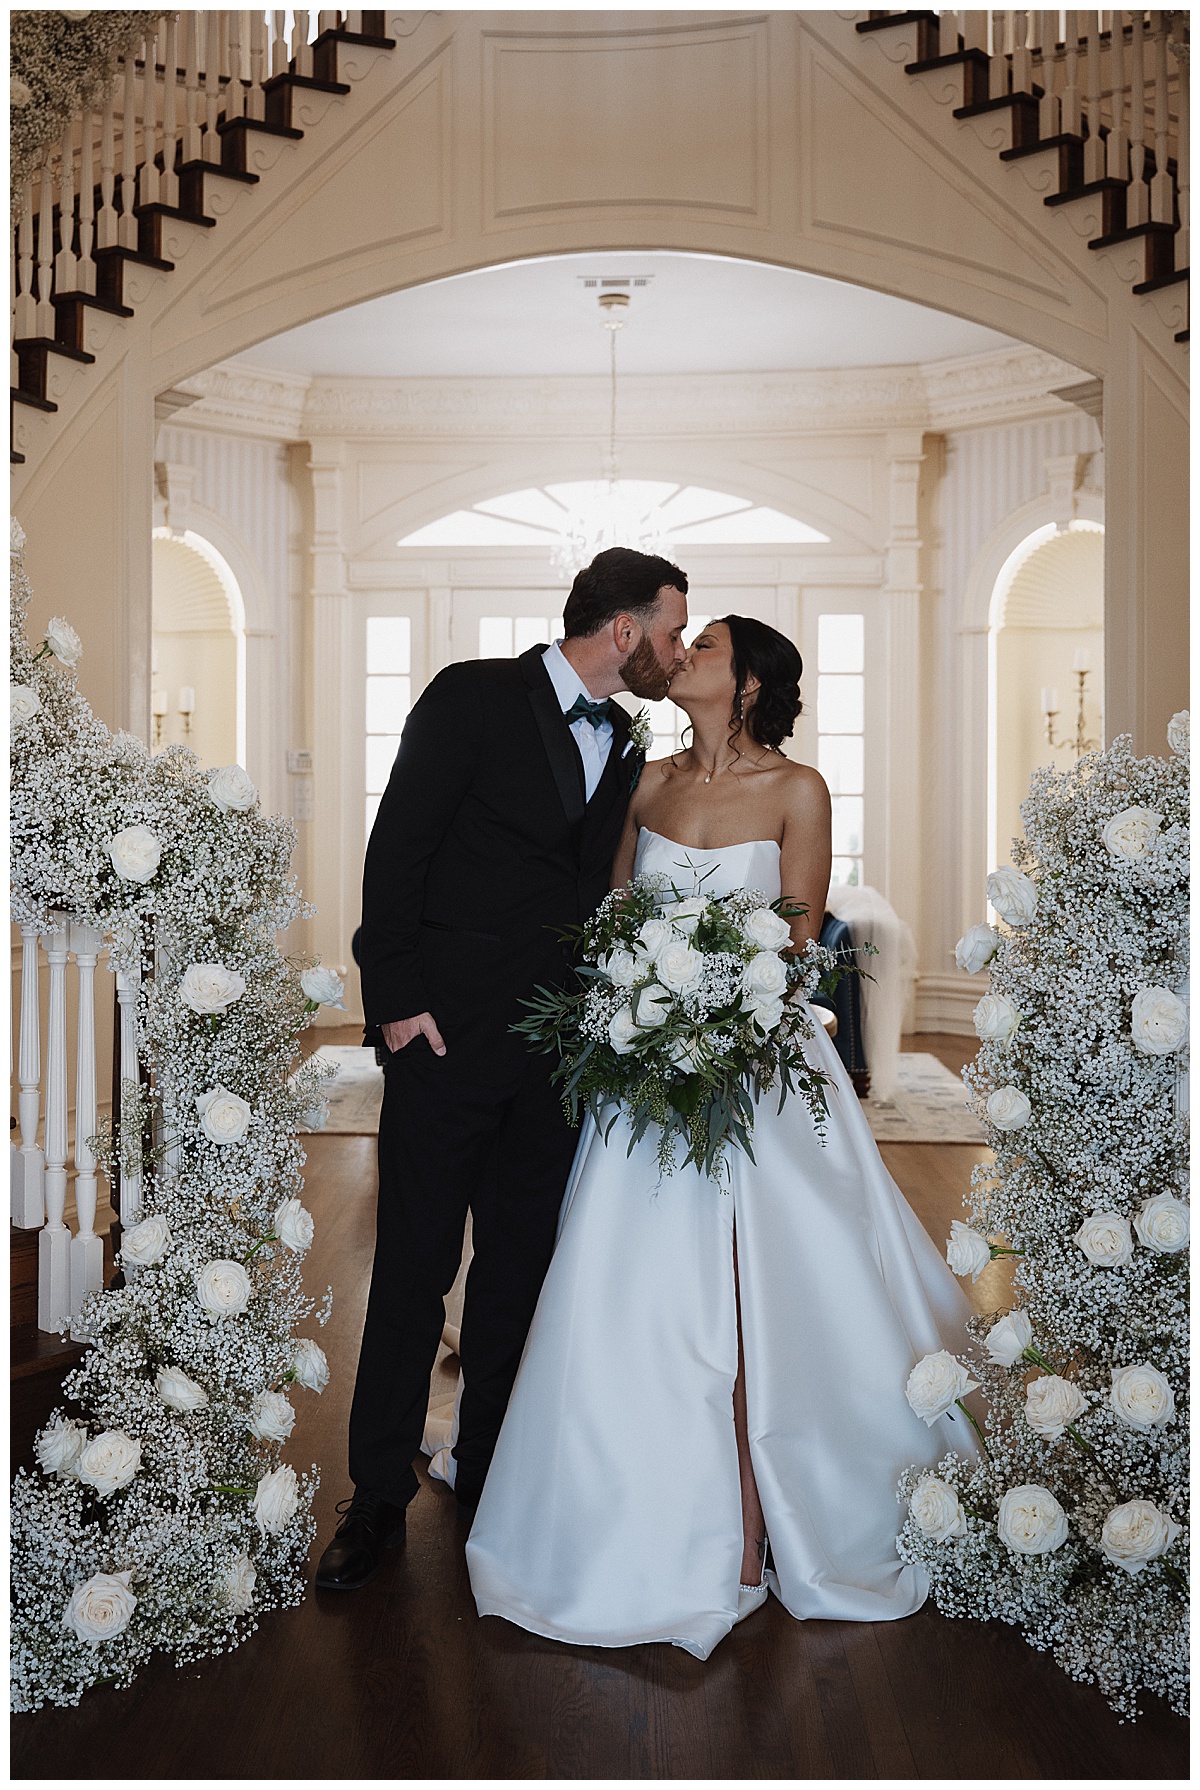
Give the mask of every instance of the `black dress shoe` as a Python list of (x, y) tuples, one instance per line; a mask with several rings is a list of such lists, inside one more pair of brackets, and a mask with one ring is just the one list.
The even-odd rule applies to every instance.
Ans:
[(468, 1480), (459, 1480), (456, 1475), (455, 1493), (457, 1514), (459, 1518), (470, 1523), (474, 1518), (482, 1493), (482, 1485), (477, 1486)]
[(354, 1590), (368, 1583), (378, 1573), (384, 1550), (402, 1545), (405, 1538), (405, 1507), (392, 1504), (373, 1493), (357, 1492), (336, 1507), (342, 1519), (333, 1539), (322, 1555), (316, 1573), (316, 1585), (322, 1589)]

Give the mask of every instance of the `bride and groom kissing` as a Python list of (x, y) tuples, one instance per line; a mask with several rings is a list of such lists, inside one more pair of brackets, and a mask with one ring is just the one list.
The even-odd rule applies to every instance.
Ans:
[[(968, 1306), (956, 1282), (884, 1167), (848, 1079), (821, 1026), (805, 1049), (826, 1080), (829, 1114), (821, 1135), (802, 1102), (759, 1101), (752, 1157), (736, 1151), (721, 1187), (689, 1163), (663, 1172), (651, 1136), (634, 1141), (623, 1111), (574, 1132), (551, 1080), (553, 1065), (512, 1031), (536, 989), (567, 986), (573, 971), (563, 939), (634, 875), (649, 872), (713, 896), (748, 887), (792, 903), (792, 946), (801, 950), (820, 931), (831, 866), (830, 796), (819, 774), (782, 754), (800, 708), (801, 655), (781, 633), (749, 617), (726, 616), (685, 647), (687, 576), (667, 560), (616, 547), (578, 573), (564, 608), (564, 640), (508, 660), (462, 662), (440, 672), (414, 706), (367, 846), (360, 963), (366, 1024), (385, 1046), (376, 1250), (350, 1424), (351, 1499), (317, 1569), (317, 1587), (352, 1591), (368, 1582), (404, 1534), (434, 1363), (470, 1210), (474, 1242), (460, 1333), (461, 1384), (451, 1470), (477, 1608), (559, 1641), (614, 1646), (669, 1641), (702, 1658), (772, 1591), (793, 1616), (876, 1621), (910, 1614), (928, 1592), (922, 1569), (897, 1558), (896, 1478), (907, 1465), (934, 1465), (949, 1439), (915, 1419), (902, 1392), (914, 1359), (961, 1344)], [(693, 725), (690, 747), (646, 766), (617, 692), (659, 701), (669, 693)]]

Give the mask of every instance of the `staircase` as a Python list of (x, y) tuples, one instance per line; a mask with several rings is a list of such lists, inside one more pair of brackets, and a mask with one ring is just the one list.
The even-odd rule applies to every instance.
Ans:
[[(951, 110), (956, 121), (994, 121), (1007, 142), (997, 150), (1001, 163), (1025, 163), (1028, 177), (1048, 207), (1078, 207), (1089, 251), (1103, 254), (1141, 252), (1131, 290), (1139, 297), (1179, 286), (1188, 295), (1190, 198), (1187, 13), (1066, 12), (1067, 37), (1058, 42), (1060, 12), (908, 12), (872, 12), (854, 26), (858, 34), (878, 37), (891, 61), (903, 53), (905, 71), (911, 78), (961, 79), (961, 103)], [(1182, 345), (1190, 340), (1187, 321), (1173, 339)]]
[[(164, 16), (137, 52), (127, 54), (98, 116), (85, 112), (74, 118), (25, 190), (15, 241), (11, 399), (15, 425), (17, 407), (55, 413), (54, 382), (64, 366), (95, 363), (88, 336), (97, 320), (134, 318), (136, 288), (145, 289), (145, 271), (170, 276), (175, 264), (163, 255), (164, 224), (203, 231), (216, 229), (229, 186), (255, 186), (261, 178), (251, 167), (255, 144), (267, 138), (298, 142), (305, 134), (294, 118), (313, 94), (345, 98), (352, 86), (338, 77), (342, 48), (394, 49), (383, 12), (320, 12), (314, 41), (308, 42), (310, 13), (296, 11), (290, 40), (284, 34), (287, 14), (214, 12)], [(12, 463), (25, 461), (14, 440), (9, 449)]]
[[(32, 1444), (36, 1434), (60, 1400), (62, 1378), (83, 1358), (84, 1346), (56, 1333), (37, 1328), (39, 1230), (12, 1227), (10, 1247), (10, 1447), (13, 1467), (33, 1464)], [(95, 1227), (104, 1242), (104, 1285), (111, 1285), (115, 1271), (110, 1231), (114, 1215), (107, 1199), (98, 1204)]]

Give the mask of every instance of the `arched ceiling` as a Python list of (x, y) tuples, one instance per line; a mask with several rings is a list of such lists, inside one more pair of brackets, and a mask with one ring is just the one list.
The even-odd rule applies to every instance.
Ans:
[(1003, 597), (999, 625), (1006, 627), (1055, 628), (1103, 627), (1103, 578), (1104, 532), (1100, 525), (1076, 522), (1067, 529), (1037, 544), (1018, 566)]

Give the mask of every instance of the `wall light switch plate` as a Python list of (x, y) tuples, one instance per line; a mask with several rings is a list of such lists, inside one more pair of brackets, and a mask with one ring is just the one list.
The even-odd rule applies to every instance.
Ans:
[(313, 757), (311, 749), (288, 749), (287, 754), (287, 769), (289, 774), (294, 775), (311, 776), (313, 772)]

